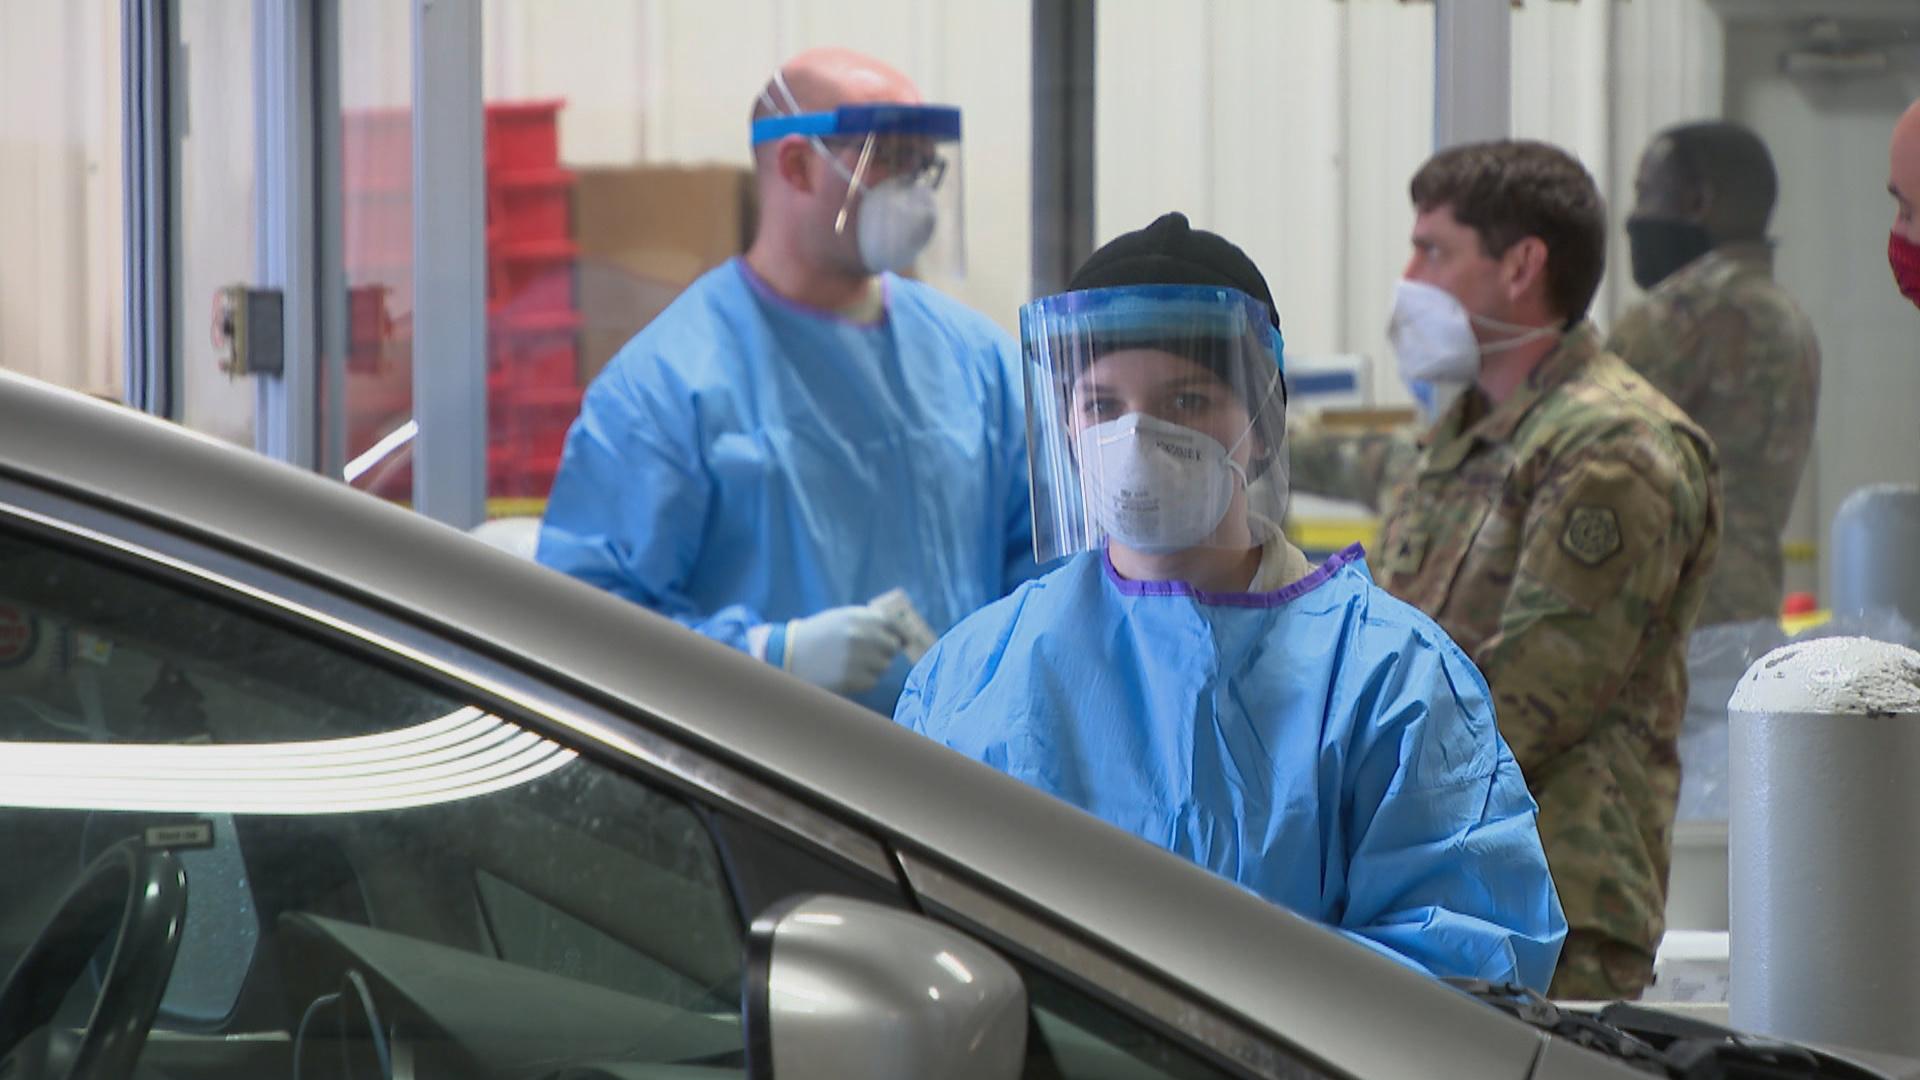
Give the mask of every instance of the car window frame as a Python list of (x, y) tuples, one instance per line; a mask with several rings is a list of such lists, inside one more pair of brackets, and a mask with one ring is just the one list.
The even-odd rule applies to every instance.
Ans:
[(1314, 1061), (1265, 1030), (1075, 930), (1069, 918), (1012, 901), (936, 855), (899, 849), (894, 841), (719, 758), (720, 748), (694, 745), (632, 702), (609, 700), (549, 669), (490, 652), (484, 644), (384, 598), (361, 595), (345, 584), (193, 529), (191, 524), (121, 507), (87, 494), (53, 491), (0, 471), (0, 519), (50, 533), (138, 573), (170, 581), (213, 602), (237, 606), (373, 663), (427, 679), (592, 761), (687, 800), (698, 812), (727, 814), (767, 830), (901, 898), (901, 902), (1034, 965), (1234, 1075), (1263, 1080), (1342, 1075), (1339, 1069)]
[(605, 767), (628, 773), (705, 808), (736, 811), (905, 896), (905, 882), (883, 841), (715, 757), (710, 749), (692, 747), (656, 727), (643, 708), (624, 702), (611, 706), (564, 688), (565, 676), (542, 668), (538, 675), (462, 640), (459, 631), (398, 615), (389, 601), (351, 596), (343, 584), (311, 581), (296, 568), (268, 565), (272, 560), (180, 534), (178, 523), (148, 524), (126, 513), (36, 488), (0, 474), (0, 516), (59, 534), (131, 566), (134, 572), (170, 578), (218, 603), (237, 606), (353, 653), (370, 664), (429, 678), (477, 706), (571, 749)]

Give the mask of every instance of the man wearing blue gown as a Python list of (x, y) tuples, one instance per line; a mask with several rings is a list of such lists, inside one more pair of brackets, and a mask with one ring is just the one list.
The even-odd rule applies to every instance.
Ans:
[(897, 276), (958, 232), (959, 111), (923, 103), (907, 78), (876, 60), (840, 49), (817, 49), (797, 56), (777, 73), (755, 105), (753, 135), (761, 212), (759, 229), (747, 254), (704, 275), (622, 350), (589, 388), (569, 437), (542, 526), (537, 559), (888, 714), (909, 668), (910, 618), (875, 600), (898, 590), (934, 635), (1033, 575), (1017, 348), (993, 323), (920, 283)]
[(1433, 620), (1374, 585), (1356, 547), (1313, 569), (1279, 530), (1286, 501), (1282, 348), (1269, 290), (1255, 265), (1234, 245), (1171, 214), (1096, 251), (1063, 294), (1031, 302), (1022, 312), (1022, 342), (1034, 373), (1031, 396), (1033, 525), (1042, 556), (1073, 554), (1071, 561), (961, 622), (913, 669), (895, 719), (1427, 973), (1547, 986), (1566, 930), (1535, 824), (1535, 805), (1496, 725), (1486, 681)]

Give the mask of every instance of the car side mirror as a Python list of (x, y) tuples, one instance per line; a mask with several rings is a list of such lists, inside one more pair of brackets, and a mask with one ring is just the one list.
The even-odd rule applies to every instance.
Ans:
[(749, 933), (743, 997), (749, 1080), (961, 1080), (1015, 1080), (1023, 1069), (1028, 1022), (1026, 989), (1016, 970), (995, 952), (957, 930), (909, 912), (836, 896), (816, 895), (776, 904), (756, 920)]

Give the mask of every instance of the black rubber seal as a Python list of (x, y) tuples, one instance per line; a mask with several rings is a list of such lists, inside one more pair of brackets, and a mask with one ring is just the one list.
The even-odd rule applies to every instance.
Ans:
[(745, 1029), (746, 1080), (774, 1080), (770, 1002), (770, 981), (775, 939), (780, 923), (796, 909), (820, 897), (818, 893), (787, 898), (769, 905), (753, 921), (746, 936), (745, 951), (746, 970), (742, 982), (742, 1022)]

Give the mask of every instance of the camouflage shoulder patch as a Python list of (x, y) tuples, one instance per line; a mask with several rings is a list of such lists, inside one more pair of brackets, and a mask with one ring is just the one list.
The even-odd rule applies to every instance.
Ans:
[(1618, 518), (1611, 506), (1583, 505), (1573, 508), (1568, 517), (1567, 524), (1560, 541), (1562, 548), (1587, 567), (1598, 567), (1622, 549), (1622, 536)]

